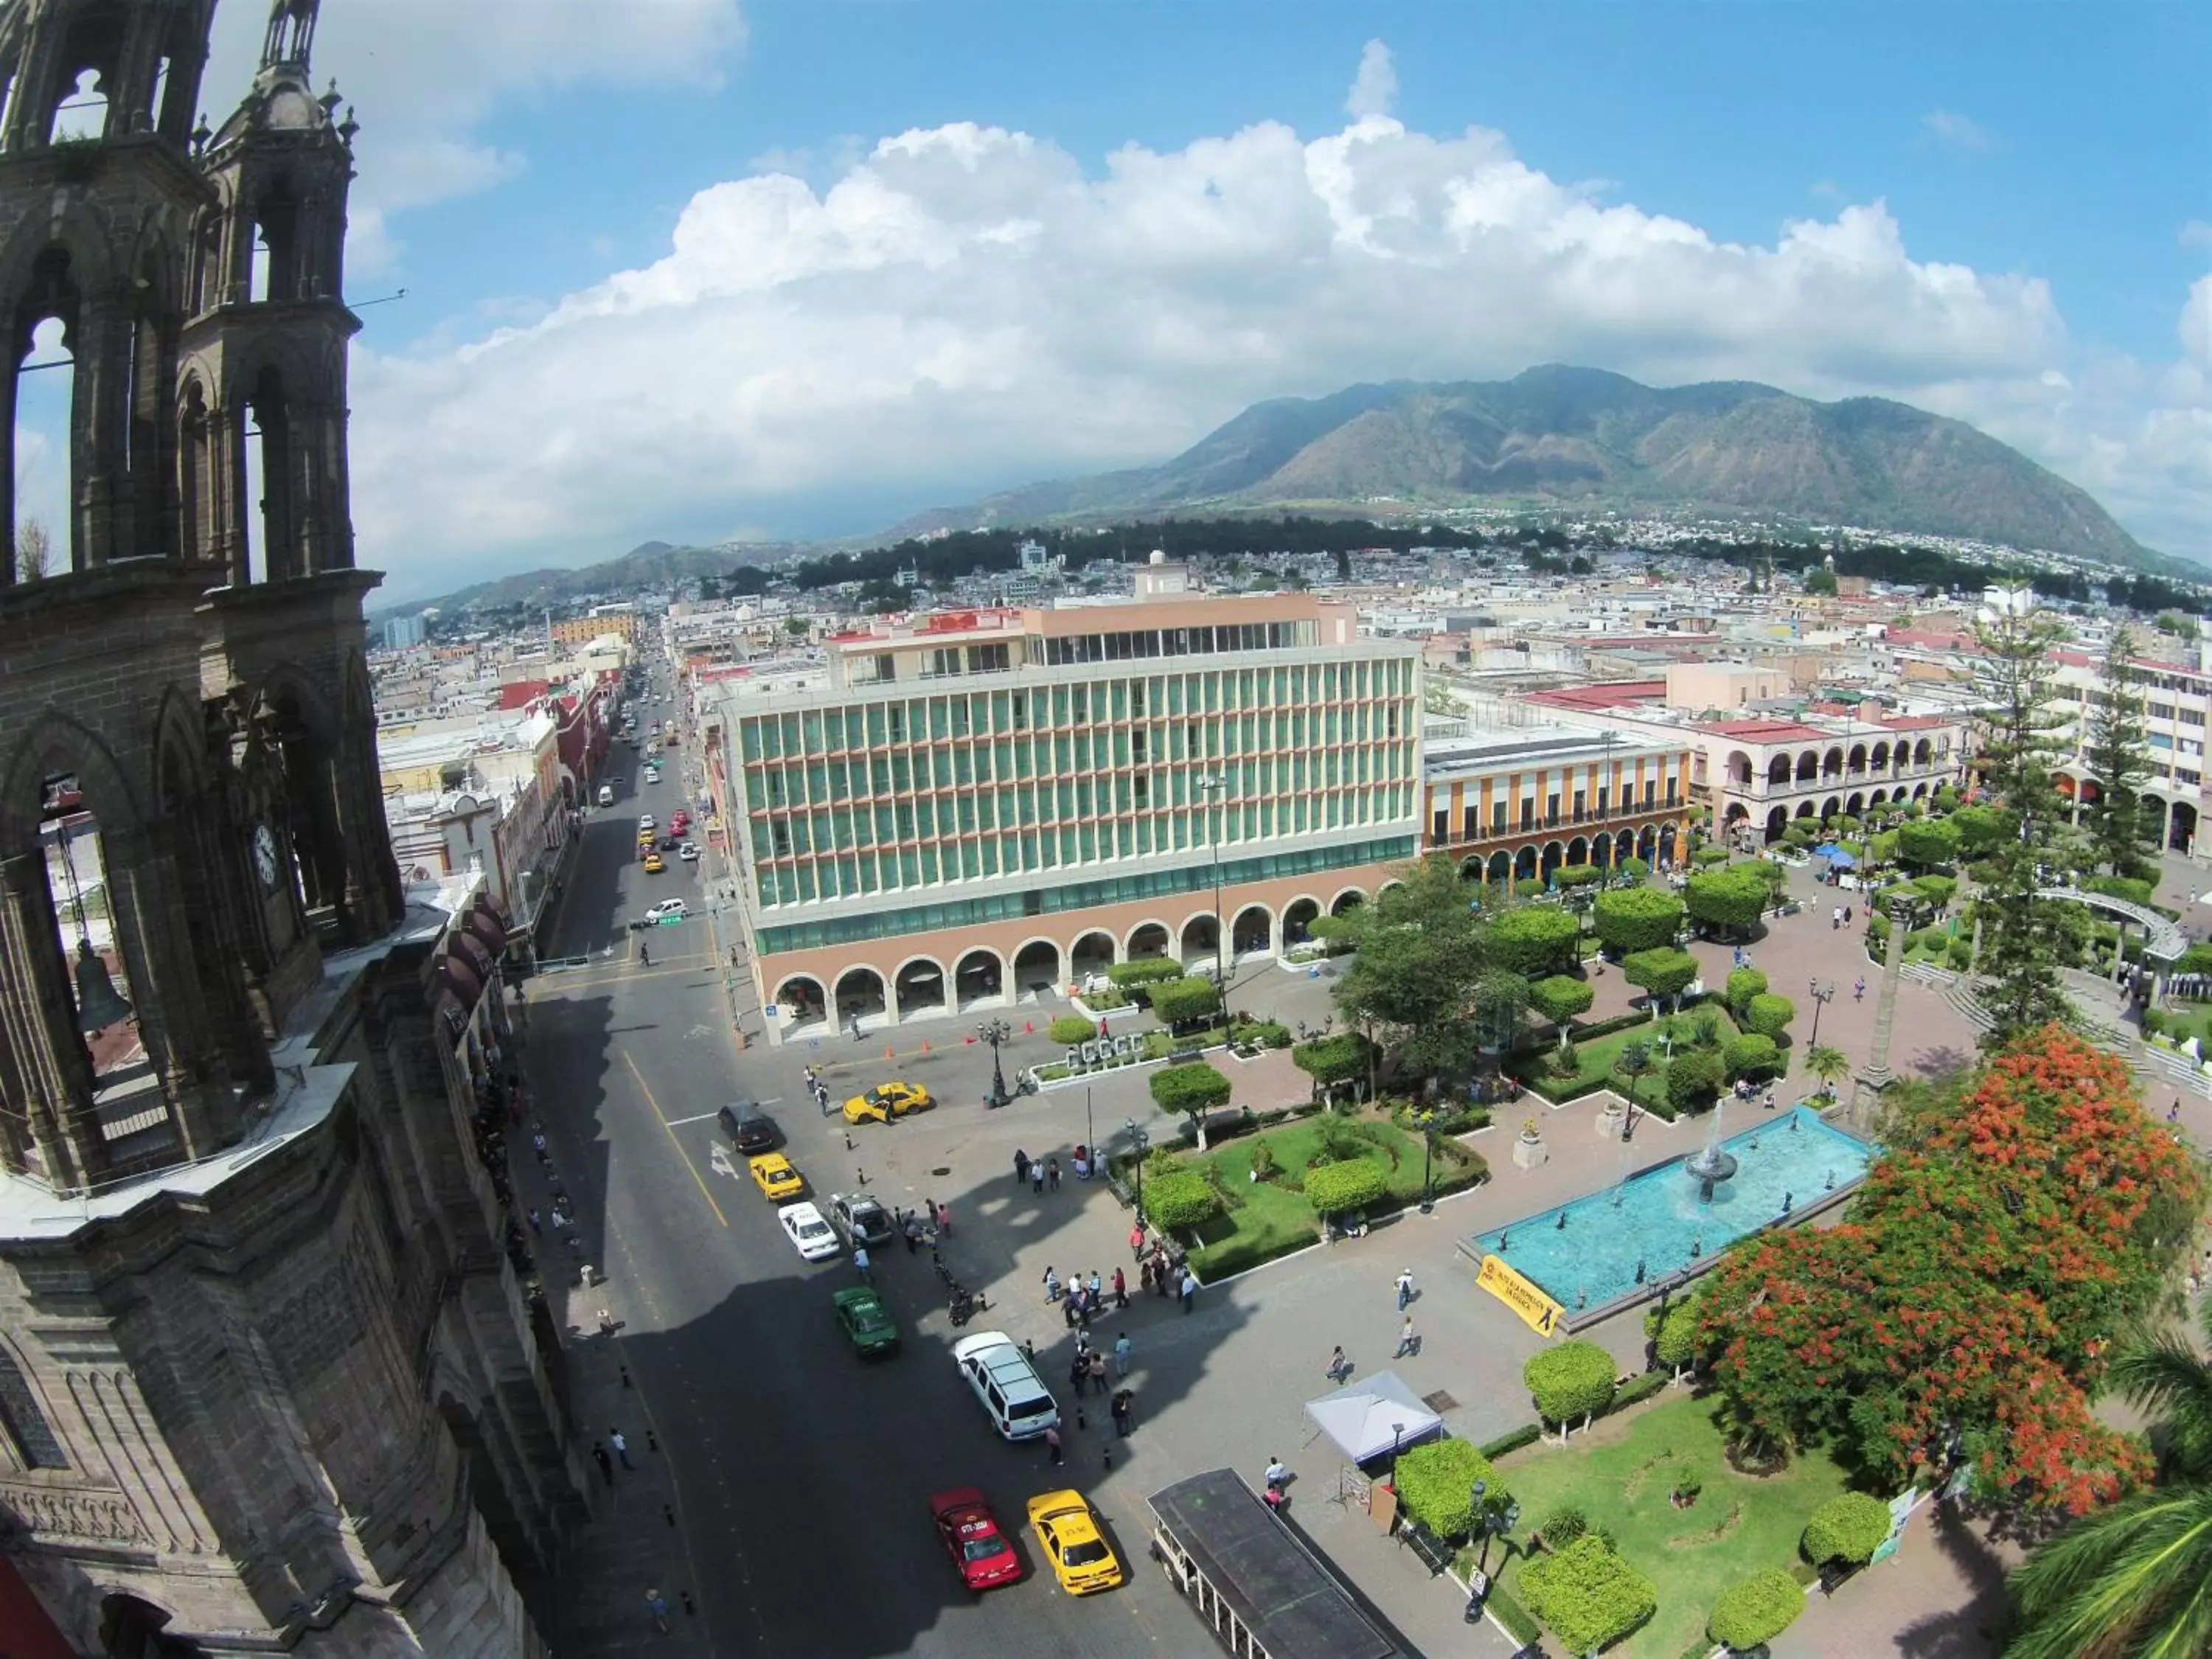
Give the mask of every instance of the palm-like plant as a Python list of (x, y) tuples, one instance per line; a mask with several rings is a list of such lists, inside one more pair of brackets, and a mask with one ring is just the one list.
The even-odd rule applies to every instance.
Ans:
[[(2115, 1389), (2150, 1415), (2162, 1455), (2161, 1482), (2082, 1521), (2038, 1551), (2007, 1579), (2021, 1632), (2006, 1651), (2008, 1659), (2187, 1659), (2212, 1651), (2212, 1361), (2179, 1334), (2133, 1340), (2114, 1354), (2108, 1374)], [(2212, 1340), (2212, 1300), (2199, 1313), (2208, 1342)]]
[(1832, 1097), (1835, 1080), (1848, 1073), (1850, 1061), (1843, 1051), (1832, 1046), (1815, 1044), (1807, 1051), (1803, 1060), (1808, 1071), (1820, 1079)]

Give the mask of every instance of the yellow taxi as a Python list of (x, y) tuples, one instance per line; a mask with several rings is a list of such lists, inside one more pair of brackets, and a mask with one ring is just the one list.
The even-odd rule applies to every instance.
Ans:
[(781, 1203), (797, 1197), (805, 1188), (804, 1178), (781, 1152), (771, 1152), (753, 1157), (748, 1160), (749, 1171), (757, 1186), (769, 1200)]
[(640, 830), (636, 843), (641, 854), (653, 848), (656, 844), (656, 836), (654, 831)]
[(649, 851), (645, 854), (642, 861), (643, 869), (647, 873), (661, 873), (665, 868), (664, 861), (657, 851)]
[(1072, 1595), (1085, 1595), (1116, 1587), (1124, 1581), (1124, 1570), (1100, 1529), (1094, 1512), (1080, 1492), (1066, 1490), (1040, 1495), (1030, 1500), (1026, 1508), (1030, 1525), (1062, 1588)]
[(926, 1087), (896, 1079), (878, 1085), (848, 1099), (843, 1106), (844, 1121), (852, 1124), (875, 1121), (886, 1123), (913, 1112), (928, 1109), (933, 1103)]

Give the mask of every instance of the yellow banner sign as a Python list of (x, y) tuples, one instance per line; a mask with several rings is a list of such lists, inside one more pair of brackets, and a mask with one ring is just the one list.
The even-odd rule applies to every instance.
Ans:
[(1486, 1255), (1481, 1259), (1477, 1284), (1498, 1297), (1535, 1332), (1547, 1335), (1556, 1334), (1565, 1309), (1531, 1281), (1494, 1255)]

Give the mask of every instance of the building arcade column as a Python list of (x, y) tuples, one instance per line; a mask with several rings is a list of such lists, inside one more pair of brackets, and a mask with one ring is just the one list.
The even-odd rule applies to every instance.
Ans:
[(0, 903), (0, 1004), (18, 1078), (24, 1087), (32, 1138), (46, 1166), (46, 1178), (57, 1188), (88, 1187), (108, 1165), (106, 1144), (92, 1108), (94, 1085), (89, 1053), (76, 1026), (76, 1009), (66, 987), (46, 857), (43, 848), (9, 857), (0, 867), (5, 903)]

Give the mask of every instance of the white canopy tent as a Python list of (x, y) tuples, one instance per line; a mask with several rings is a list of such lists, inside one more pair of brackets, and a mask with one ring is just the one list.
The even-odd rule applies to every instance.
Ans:
[(1416, 1443), (1443, 1430), (1442, 1421), (1395, 1372), (1385, 1370), (1352, 1382), (1329, 1395), (1306, 1404), (1304, 1413), (1355, 1463), (1361, 1463)]

